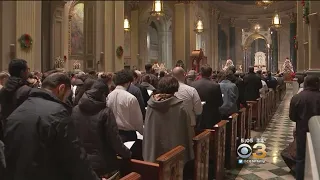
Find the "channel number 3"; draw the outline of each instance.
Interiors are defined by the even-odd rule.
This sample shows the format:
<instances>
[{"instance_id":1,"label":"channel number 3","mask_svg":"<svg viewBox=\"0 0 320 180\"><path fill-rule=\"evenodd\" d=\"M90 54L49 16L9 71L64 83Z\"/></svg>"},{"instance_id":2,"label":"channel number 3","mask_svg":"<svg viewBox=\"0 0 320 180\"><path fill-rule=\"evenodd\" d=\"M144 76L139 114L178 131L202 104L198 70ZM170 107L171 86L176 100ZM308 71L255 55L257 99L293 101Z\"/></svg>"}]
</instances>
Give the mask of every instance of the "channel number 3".
<instances>
[{"instance_id":1,"label":"channel number 3","mask_svg":"<svg viewBox=\"0 0 320 180\"><path fill-rule=\"evenodd\" d=\"M258 143L254 145L253 148L255 152L253 153L252 154L253 157L258 159L265 158L267 154L266 150L266 146L265 145L261 143Z\"/></svg>"}]
</instances>

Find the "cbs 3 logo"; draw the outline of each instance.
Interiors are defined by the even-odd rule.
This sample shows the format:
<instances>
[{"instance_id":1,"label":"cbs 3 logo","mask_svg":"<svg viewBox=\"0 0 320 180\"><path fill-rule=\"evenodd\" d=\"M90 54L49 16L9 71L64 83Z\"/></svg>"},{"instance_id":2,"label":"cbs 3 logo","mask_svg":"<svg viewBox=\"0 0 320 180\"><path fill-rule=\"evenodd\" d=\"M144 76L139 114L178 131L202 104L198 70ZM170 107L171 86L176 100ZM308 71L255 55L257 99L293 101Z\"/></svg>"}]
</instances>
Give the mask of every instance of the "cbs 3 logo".
<instances>
[{"instance_id":1,"label":"cbs 3 logo","mask_svg":"<svg viewBox=\"0 0 320 180\"><path fill-rule=\"evenodd\" d=\"M255 150L255 152L252 152L252 149L250 145L246 144L241 144L237 149L237 153L239 157L245 159L245 158L249 158L252 154L254 158L260 159L266 157L267 153L266 151L266 147L265 145L261 143L258 143L253 146L253 150Z\"/></svg>"}]
</instances>

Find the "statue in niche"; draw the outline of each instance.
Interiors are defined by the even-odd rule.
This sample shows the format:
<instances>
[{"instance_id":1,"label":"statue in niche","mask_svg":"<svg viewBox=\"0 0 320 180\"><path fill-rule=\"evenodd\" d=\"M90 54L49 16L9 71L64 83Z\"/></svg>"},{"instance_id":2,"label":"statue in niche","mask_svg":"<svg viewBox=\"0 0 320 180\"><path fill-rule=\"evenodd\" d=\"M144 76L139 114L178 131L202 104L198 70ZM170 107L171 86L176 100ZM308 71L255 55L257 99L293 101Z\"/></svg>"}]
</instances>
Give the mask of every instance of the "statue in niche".
<instances>
[{"instance_id":1,"label":"statue in niche","mask_svg":"<svg viewBox=\"0 0 320 180\"><path fill-rule=\"evenodd\" d=\"M264 71L268 70L266 68L266 56L264 52L256 52L255 55L255 61L254 65L255 71L260 70Z\"/></svg>"},{"instance_id":2,"label":"statue in niche","mask_svg":"<svg viewBox=\"0 0 320 180\"><path fill-rule=\"evenodd\" d=\"M223 68L224 71L228 69L230 66L234 66L233 61L229 58L226 62L225 66Z\"/></svg>"}]
</instances>

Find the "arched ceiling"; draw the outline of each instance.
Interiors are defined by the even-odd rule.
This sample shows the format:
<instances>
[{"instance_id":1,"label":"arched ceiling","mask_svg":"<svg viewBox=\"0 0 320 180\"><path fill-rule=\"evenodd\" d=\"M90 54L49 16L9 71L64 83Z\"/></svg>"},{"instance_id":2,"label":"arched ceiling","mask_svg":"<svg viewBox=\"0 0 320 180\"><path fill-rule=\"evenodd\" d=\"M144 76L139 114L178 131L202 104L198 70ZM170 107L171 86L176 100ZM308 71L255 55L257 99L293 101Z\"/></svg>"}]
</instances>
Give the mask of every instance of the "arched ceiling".
<instances>
[{"instance_id":1,"label":"arched ceiling","mask_svg":"<svg viewBox=\"0 0 320 180\"><path fill-rule=\"evenodd\" d=\"M232 17L243 16L248 16L246 17L253 16L259 17L262 16L268 16L272 15L275 11L282 12L288 12L293 10L296 6L296 1L277 1L273 2L270 6L265 9L262 7L256 5L256 1L212 1L213 5L219 9L222 13L228 16L234 16Z\"/></svg>"}]
</instances>

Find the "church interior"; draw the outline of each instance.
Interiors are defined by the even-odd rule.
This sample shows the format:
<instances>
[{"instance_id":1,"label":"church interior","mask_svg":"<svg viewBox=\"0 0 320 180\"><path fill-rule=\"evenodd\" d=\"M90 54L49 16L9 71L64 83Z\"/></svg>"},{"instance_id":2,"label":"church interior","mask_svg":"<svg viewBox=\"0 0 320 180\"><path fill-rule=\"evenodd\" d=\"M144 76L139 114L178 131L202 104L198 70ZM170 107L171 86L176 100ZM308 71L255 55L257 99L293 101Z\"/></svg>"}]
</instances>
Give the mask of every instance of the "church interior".
<instances>
[{"instance_id":1,"label":"church interior","mask_svg":"<svg viewBox=\"0 0 320 180\"><path fill-rule=\"evenodd\" d=\"M289 65L289 72L297 74L307 73L320 75L320 46L320 16L320 1L302 0L298 1L154 1L0 1L0 42L1 70L7 71L10 60L16 58L26 59L30 71L44 72L57 67L66 71L78 71L114 72L124 69L144 70L146 64L157 64L168 71L179 64L187 71L194 70L198 72L201 65L209 64L215 72L231 65L235 67L237 72L248 72L249 67L254 67L255 71L260 70L275 73L287 73ZM220 122L214 129L213 144L211 137L200 141L194 138L195 145L199 146L197 152L201 155L195 155L196 160L194 180L208 180L212 172L215 179L255 180L266 179L290 180L295 178L285 161L281 153L294 139L295 122L291 121L288 115L292 96L297 93L299 86L296 79L285 79L284 86L251 103L250 108L225 122ZM144 177L156 177L152 173L164 172L164 176L159 175L158 180L182 180L181 165L166 161L171 158L173 162L177 162L181 155L173 153L160 158L156 167L134 166L132 171L141 175L131 176L132 180L141 178L151 180ZM239 155L240 139L252 140L252 137L263 145L266 155L258 160L251 156L240 162ZM320 166L320 157L316 155L316 148L312 149L312 143L308 142L305 179L319 179L318 171ZM233 145L224 141L233 138ZM251 127L251 120L259 123ZM209 165L211 160L213 156L213 166ZM230 124L234 118L238 120Z\"/></svg>"}]
</instances>

